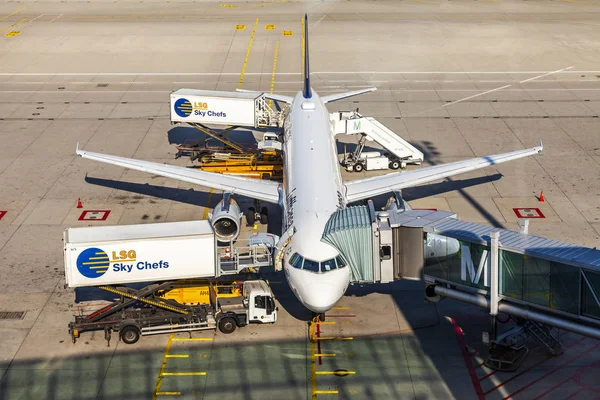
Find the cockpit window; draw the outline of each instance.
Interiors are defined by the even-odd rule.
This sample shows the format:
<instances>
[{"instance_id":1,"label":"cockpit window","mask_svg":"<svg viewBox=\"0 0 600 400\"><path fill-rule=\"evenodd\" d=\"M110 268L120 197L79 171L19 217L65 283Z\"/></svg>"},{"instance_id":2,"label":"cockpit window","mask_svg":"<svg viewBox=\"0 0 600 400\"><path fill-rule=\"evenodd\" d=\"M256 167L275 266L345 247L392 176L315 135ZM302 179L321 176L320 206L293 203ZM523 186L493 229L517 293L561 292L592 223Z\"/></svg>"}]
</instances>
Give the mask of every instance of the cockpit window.
<instances>
[{"instance_id":1,"label":"cockpit window","mask_svg":"<svg viewBox=\"0 0 600 400\"><path fill-rule=\"evenodd\" d=\"M312 272L319 273L319 263L308 259L305 259L304 261L303 270L308 270Z\"/></svg>"},{"instance_id":2,"label":"cockpit window","mask_svg":"<svg viewBox=\"0 0 600 400\"><path fill-rule=\"evenodd\" d=\"M294 255L290 258L289 263L292 266L299 269L302 269L303 262L303 258L298 253L294 253Z\"/></svg>"},{"instance_id":3,"label":"cockpit window","mask_svg":"<svg viewBox=\"0 0 600 400\"><path fill-rule=\"evenodd\" d=\"M346 264L341 256L337 256L335 260L336 260L337 266L338 268L342 268L347 266L347 264Z\"/></svg>"},{"instance_id":4,"label":"cockpit window","mask_svg":"<svg viewBox=\"0 0 600 400\"><path fill-rule=\"evenodd\" d=\"M333 270L337 268L336 266L335 259L332 259L328 260L321 262L321 271L323 272L327 272Z\"/></svg>"}]
</instances>

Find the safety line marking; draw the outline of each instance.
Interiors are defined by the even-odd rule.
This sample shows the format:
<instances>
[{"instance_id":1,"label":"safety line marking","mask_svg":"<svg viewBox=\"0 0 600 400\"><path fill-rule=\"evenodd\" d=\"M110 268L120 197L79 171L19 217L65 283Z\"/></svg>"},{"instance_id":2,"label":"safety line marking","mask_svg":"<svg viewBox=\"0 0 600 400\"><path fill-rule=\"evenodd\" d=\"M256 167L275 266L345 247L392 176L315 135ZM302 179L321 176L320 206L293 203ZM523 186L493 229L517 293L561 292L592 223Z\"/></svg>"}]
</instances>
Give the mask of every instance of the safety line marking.
<instances>
[{"instance_id":1,"label":"safety line marking","mask_svg":"<svg viewBox=\"0 0 600 400\"><path fill-rule=\"evenodd\" d=\"M201 372L164 372L163 371L162 376L205 376L207 373L203 371Z\"/></svg>"},{"instance_id":2,"label":"safety line marking","mask_svg":"<svg viewBox=\"0 0 600 400\"><path fill-rule=\"evenodd\" d=\"M169 354L165 356L167 357L165 358L189 358L189 354Z\"/></svg>"},{"instance_id":3,"label":"safety line marking","mask_svg":"<svg viewBox=\"0 0 600 400\"><path fill-rule=\"evenodd\" d=\"M259 19L257 17L256 19L251 36L247 50L247 51L244 62L237 89L241 89L248 61L256 31Z\"/></svg>"},{"instance_id":4,"label":"safety line marking","mask_svg":"<svg viewBox=\"0 0 600 400\"><path fill-rule=\"evenodd\" d=\"M159 396L179 396L183 393L179 392L171 391L173 392L157 392L156 395Z\"/></svg>"},{"instance_id":5,"label":"safety line marking","mask_svg":"<svg viewBox=\"0 0 600 400\"><path fill-rule=\"evenodd\" d=\"M353 340L353 337L336 337L330 336L332 337L322 337L314 338L315 341L320 341L337 340Z\"/></svg>"},{"instance_id":6,"label":"safety line marking","mask_svg":"<svg viewBox=\"0 0 600 400\"><path fill-rule=\"evenodd\" d=\"M314 393L315 395L320 394L339 394L339 391L337 390L315 390Z\"/></svg>"},{"instance_id":7,"label":"safety line marking","mask_svg":"<svg viewBox=\"0 0 600 400\"><path fill-rule=\"evenodd\" d=\"M1 17L0 16L0 21L4 20L16 14L21 12L26 9L28 8L26 7L22 7L22 8L15 11L5 16Z\"/></svg>"},{"instance_id":8,"label":"safety line marking","mask_svg":"<svg viewBox=\"0 0 600 400\"><path fill-rule=\"evenodd\" d=\"M314 356L321 357L335 357L336 355L336 353L317 353L313 355L316 355Z\"/></svg>"},{"instance_id":9,"label":"safety line marking","mask_svg":"<svg viewBox=\"0 0 600 400\"><path fill-rule=\"evenodd\" d=\"M173 338L172 341L211 341L214 339L212 338Z\"/></svg>"},{"instance_id":10,"label":"safety line marking","mask_svg":"<svg viewBox=\"0 0 600 400\"><path fill-rule=\"evenodd\" d=\"M332 310L349 310L349 307L339 306L337 307L333 307Z\"/></svg>"},{"instance_id":11,"label":"safety line marking","mask_svg":"<svg viewBox=\"0 0 600 400\"><path fill-rule=\"evenodd\" d=\"M58 19L62 17L64 14L61 14L48 22L51 22L49 23L53 22Z\"/></svg>"},{"instance_id":12,"label":"safety line marking","mask_svg":"<svg viewBox=\"0 0 600 400\"><path fill-rule=\"evenodd\" d=\"M272 73L271 79L270 94L273 94L275 81L275 77L277 64L278 51L279 45L279 41L276 41L275 51L274 55ZM269 106L273 107L272 106L273 104L273 100L269 100Z\"/></svg>"},{"instance_id":13,"label":"safety line marking","mask_svg":"<svg viewBox=\"0 0 600 400\"><path fill-rule=\"evenodd\" d=\"M46 14L40 14L40 15L29 21L29 23L30 23L45 15Z\"/></svg>"},{"instance_id":14,"label":"safety line marking","mask_svg":"<svg viewBox=\"0 0 600 400\"><path fill-rule=\"evenodd\" d=\"M18 25L23 22L27 21L28 19L29 18L24 18L19 21L5 28L0 30L0 32L3 32L12 28Z\"/></svg>"},{"instance_id":15,"label":"safety line marking","mask_svg":"<svg viewBox=\"0 0 600 400\"><path fill-rule=\"evenodd\" d=\"M173 334L170 334L169 337L165 351L160 371L157 380L155 387L154 393L152 399L156 400L160 389L163 374L166 367L167 361L167 356L169 353L172 343L174 336Z\"/></svg>"}]
</instances>

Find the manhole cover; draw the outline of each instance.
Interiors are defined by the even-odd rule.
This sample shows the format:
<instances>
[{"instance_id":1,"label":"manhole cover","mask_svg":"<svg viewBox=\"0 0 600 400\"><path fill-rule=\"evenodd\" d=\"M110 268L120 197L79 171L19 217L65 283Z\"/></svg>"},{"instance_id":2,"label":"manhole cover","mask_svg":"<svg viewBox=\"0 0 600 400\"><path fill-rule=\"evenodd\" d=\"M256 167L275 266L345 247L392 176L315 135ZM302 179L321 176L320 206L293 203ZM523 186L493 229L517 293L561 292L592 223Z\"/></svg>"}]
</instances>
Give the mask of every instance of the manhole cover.
<instances>
[{"instance_id":1,"label":"manhole cover","mask_svg":"<svg viewBox=\"0 0 600 400\"><path fill-rule=\"evenodd\" d=\"M0 311L0 320L19 320L23 319L26 312L24 311Z\"/></svg>"}]
</instances>

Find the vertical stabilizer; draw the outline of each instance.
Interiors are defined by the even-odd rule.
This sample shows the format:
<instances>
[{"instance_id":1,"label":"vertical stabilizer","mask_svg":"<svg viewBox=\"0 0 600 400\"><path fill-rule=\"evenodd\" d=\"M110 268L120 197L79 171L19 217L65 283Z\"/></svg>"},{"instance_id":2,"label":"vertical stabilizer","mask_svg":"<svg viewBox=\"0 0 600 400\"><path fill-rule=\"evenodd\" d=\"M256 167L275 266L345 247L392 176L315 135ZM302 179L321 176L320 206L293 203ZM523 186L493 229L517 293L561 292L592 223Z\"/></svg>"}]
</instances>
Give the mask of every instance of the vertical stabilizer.
<instances>
[{"instance_id":1,"label":"vertical stabilizer","mask_svg":"<svg viewBox=\"0 0 600 400\"><path fill-rule=\"evenodd\" d=\"M308 35L308 21L307 14L305 14L304 23L304 44L303 42L304 48L303 50L304 54L304 68L303 97L308 99L312 97L311 89L310 84L309 56Z\"/></svg>"}]
</instances>

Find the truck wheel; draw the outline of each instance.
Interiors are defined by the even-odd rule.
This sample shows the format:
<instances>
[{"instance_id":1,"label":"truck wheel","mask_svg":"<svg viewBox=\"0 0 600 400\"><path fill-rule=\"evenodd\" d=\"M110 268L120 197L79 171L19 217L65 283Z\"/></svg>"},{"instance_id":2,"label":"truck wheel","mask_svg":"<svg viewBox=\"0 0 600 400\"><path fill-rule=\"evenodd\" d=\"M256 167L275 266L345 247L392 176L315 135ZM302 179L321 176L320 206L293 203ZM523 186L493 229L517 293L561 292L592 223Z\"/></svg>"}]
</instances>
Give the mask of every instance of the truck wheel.
<instances>
[{"instance_id":1,"label":"truck wheel","mask_svg":"<svg viewBox=\"0 0 600 400\"><path fill-rule=\"evenodd\" d=\"M359 172L359 173L363 171L364 170L364 166L360 163L356 163L358 164L355 164L353 168L355 172Z\"/></svg>"},{"instance_id":2,"label":"truck wheel","mask_svg":"<svg viewBox=\"0 0 600 400\"><path fill-rule=\"evenodd\" d=\"M401 165L399 160L394 160L392 161L391 161L389 165L390 169L395 170L399 169Z\"/></svg>"},{"instance_id":3,"label":"truck wheel","mask_svg":"<svg viewBox=\"0 0 600 400\"><path fill-rule=\"evenodd\" d=\"M237 326L235 319L231 317L224 317L219 320L219 329L222 333L227 334L234 332Z\"/></svg>"},{"instance_id":4,"label":"truck wheel","mask_svg":"<svg viewBox=\"0 0 600 400\"><path fill-rule=\"evenodd\" d=\"M268 224L268 210L266 207L262 207L261 210L260 216L260 220L261 224L266 225Z\"/></svg>"},{"instance_id":5,"label":"truck wheel","mask_svg":"<svg viewBox=\"0 0 600 400\"><path fill-rule=\"evenodd\" d=\"M140 334L139 330L136 326L131 325L124 327L120 332L120 336L122 341L127 344L132 344L136 343L139 339L140 338Z\"/></svg>"},{"instance_id":6,"label":"truck wheel","mask_svg":"<svg viewBox=\"0 0 600 400\"><path fill-rule=\"evenodd\" d=\"M256 220L255 217L255 209L254 207L250 207L246 215L246 218L248 226L253 226Z\"/></svg>"}]
</instances>

